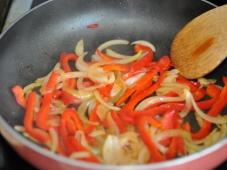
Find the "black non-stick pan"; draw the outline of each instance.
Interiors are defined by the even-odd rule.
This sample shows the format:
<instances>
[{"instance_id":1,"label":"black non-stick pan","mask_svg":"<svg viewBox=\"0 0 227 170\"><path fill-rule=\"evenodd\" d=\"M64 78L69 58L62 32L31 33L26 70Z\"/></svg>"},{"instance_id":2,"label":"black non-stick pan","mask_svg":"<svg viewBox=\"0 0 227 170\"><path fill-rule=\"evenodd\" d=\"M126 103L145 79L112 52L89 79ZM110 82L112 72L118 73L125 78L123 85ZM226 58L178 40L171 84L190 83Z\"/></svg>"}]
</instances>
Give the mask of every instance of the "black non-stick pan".
<instances>
[{"instance_id":1,"label":"black non-stick pan","mask_svg":"<svg viewBox=\"0 0 227 170\"><path fill-rule=\"evenodd\" d=\"M10 88L16 84L25 85L46 74L54 65L57 61L61 51L73 51L76 42L81 38L85 39L87 51L93 51L101 43L108 40L118 38L127 39L131 41L141 39L150 41L157 46L156 58L165 54L169 54L171 42L178 31L189 21L195 17L208 10L214 8L214 6L206 2L198 0L51 0L34 9L19 20L0 36L0 42L0 128L2 134L18 153L34 165L40 169L93 169L97 170L120 169L139 169L143 170L148 169L197 169L209 169L215 167L223 161L227 159L227 139L225 139L207 149L192 155L161 163L145 165L125 166L97 165L69 159L56 155L45 150L24 138L13 129L14 125L22 124L23 110L16 103L11 93ZM208 76L220 80L222 76L227 74L227 60L221 66ZM98 29L88 29L86 25L97 23Z\"/></svg>"}]
</instances>

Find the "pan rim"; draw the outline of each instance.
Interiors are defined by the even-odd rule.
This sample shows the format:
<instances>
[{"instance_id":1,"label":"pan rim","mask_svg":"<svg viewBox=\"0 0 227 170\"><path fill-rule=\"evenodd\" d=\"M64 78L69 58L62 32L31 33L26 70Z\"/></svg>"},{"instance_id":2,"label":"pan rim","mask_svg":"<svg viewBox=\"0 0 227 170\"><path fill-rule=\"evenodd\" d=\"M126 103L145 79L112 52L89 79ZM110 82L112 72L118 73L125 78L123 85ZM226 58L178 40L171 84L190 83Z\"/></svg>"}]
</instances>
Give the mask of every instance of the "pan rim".
<instances>
[{"instance_id":1,"label":"pan rim","mask_svg":"<svg viewBox=\"0 0 227 170\"><path fill-rule=\"evenodd\" d=\"M138 165L114 165L98 164L76 160L71 159L51 152L46 150L29 140L25 138L15 130L6 122L2 116L1 114L0 117L0 134L6 138L5 133L8 133L19 143L26 146L31 150L41 155L50 159L53 159L57 161L62 164L67 164L71 166L75 166L83 168L94 169L105 170L120 169L124 170L126 168L132 170L141 170L141 169L145 170L166 168L183 165L183 164L191 162L197 159L205 156L227 145L227 138L224 139L213 145L208 148L204 149L203 150L190 155L167 161L157 163ZM2 39L7 32L18 22L23 18L34 11L42 6L43 6L54 1L55 0L49 0L35 7L28 11L24 14L16 19L13 23L0 34L0 39ZM207 0L200 0L200 1L213 7L217 7L217 5L212 3Z\"/></svg>"}]
</instances>

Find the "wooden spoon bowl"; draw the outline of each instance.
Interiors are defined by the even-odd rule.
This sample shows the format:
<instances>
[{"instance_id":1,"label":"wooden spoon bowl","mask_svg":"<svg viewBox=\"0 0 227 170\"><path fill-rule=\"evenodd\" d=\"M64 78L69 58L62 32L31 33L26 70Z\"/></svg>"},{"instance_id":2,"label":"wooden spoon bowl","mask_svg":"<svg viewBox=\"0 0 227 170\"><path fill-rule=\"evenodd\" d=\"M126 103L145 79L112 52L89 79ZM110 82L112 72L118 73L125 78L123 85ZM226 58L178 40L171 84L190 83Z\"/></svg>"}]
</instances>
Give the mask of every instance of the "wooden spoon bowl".
<instances>
[{"instance_id":1,"label":"wooden spoon bowl","mask_svg":"<svg viewBox=\"0 0 227 170\"><path fill-rule=\"evenodd\" d=\"M176 36L172 43L171 50L171 58L174 65L180 72L183 76L189 79L193 79L201 77L209 73L222 63L227 56L227 5L223 5L223 6L213 9L197 17L187 24Z\"/></svg>"}]
</instances>

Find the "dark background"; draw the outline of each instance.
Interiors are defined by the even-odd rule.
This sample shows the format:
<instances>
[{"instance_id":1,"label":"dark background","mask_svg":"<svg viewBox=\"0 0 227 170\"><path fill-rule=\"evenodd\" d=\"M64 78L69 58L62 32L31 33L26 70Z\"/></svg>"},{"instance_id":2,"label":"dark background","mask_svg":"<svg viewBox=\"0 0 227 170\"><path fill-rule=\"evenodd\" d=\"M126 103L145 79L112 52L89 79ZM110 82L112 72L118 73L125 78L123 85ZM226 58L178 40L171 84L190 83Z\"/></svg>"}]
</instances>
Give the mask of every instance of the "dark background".
<instances>
[{"instance_id":1,"label":"dark background","mask_svg":"<svg viewBox=\"0 0 227 170\"><path fill-rule=\"evenodd\" d=\"M29 163L24 160L16 153L12 150L12 149L2 137L0 134L0 170L34 170L35 168L29 164ZM0 33L4 23L5 19L12 0L0 0ZM227 161L223 163L223 164L216 168L218 170L227 170ZM227 3L227 0L212 0L215 4L220 5ZM47 1L45 0L33 0L33 2L32 7L33 7L41 3Z\"/></svg>"}]
</instances>

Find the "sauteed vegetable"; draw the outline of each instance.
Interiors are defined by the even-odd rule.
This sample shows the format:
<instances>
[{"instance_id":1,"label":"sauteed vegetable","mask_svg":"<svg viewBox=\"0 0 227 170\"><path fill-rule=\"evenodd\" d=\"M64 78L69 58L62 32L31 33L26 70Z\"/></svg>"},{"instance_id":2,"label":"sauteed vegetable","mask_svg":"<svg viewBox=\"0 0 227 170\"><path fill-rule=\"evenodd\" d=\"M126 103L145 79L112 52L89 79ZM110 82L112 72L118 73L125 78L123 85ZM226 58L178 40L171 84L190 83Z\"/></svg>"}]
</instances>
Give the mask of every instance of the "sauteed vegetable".
<instances>
[{"instance_id":1,"label":"sauteed vegetable","mask_svg":"<svg viewBox=\"0 0 227 170\"><path fill-rule=\"evenodd\" d=\"M17 102L24 110L23 126L14 127L26 137L55 153L72 158L90 162L121 165L122 164L140 164L156 162L172 159L197 152L213 144L227 136L227 117L222 112L227 104L227 77L223 77L223 87L216 85L214 80L202 78L193 81L185 79L172 65L169 56L163 56L158 60L154 60L155 47L149 42L141 40L131 43L135 53L131 56L125 55L113 50L112 46L129 46L129 40L111 40L100 45L92 56L90 61L85 61L84 57L89 54L85 52L84 41L80 40L76 45L75 53L67 52L61 53L59 61L48 75L37 79L32 83L24 87L17 85L11 88ZM192 119L196 120L197 127L191 124Z\"/></svg>"}]
</instances>

